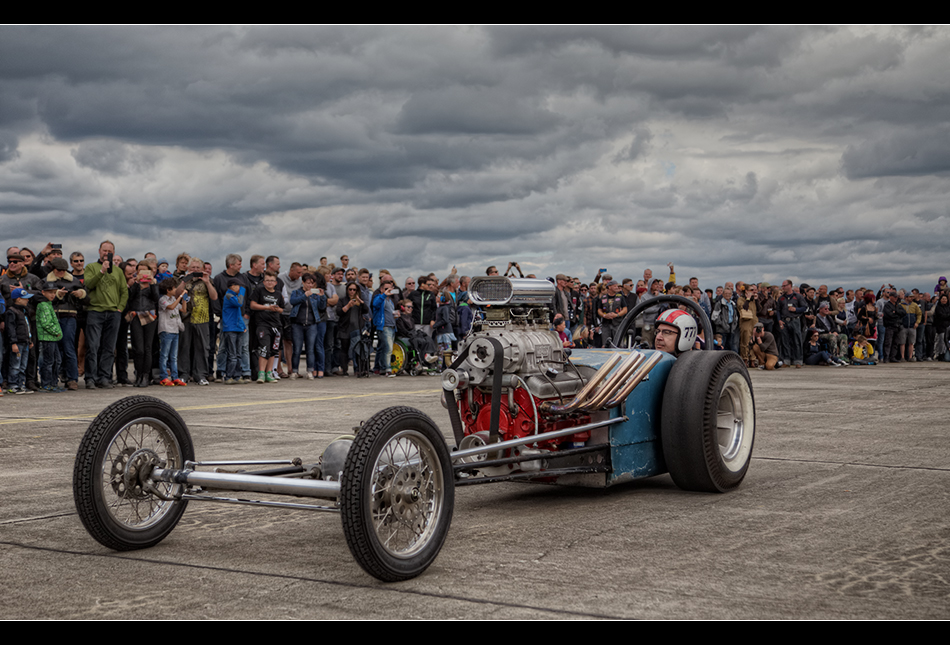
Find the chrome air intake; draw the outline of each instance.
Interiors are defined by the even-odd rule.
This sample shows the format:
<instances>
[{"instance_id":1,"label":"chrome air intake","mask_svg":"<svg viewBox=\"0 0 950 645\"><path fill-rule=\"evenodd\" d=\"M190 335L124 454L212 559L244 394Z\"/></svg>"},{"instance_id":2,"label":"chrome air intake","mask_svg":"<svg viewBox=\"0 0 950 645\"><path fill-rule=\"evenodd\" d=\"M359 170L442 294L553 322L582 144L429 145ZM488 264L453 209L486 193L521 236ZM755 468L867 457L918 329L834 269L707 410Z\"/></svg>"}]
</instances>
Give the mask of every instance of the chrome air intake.
<instances>
[{"instance_id":1,"label":"chrome air intake","mask_svg":"<svg viewBox=\"0 0 950 645\"><path fill-rule=\"evenodd\" d=\"M472 300L476 305L489 306L550 305L556 293L556 286L546 280L522 278L510 278L501 276L475 277L471 282L469 289Z\"/></svg>"}]
</instances>

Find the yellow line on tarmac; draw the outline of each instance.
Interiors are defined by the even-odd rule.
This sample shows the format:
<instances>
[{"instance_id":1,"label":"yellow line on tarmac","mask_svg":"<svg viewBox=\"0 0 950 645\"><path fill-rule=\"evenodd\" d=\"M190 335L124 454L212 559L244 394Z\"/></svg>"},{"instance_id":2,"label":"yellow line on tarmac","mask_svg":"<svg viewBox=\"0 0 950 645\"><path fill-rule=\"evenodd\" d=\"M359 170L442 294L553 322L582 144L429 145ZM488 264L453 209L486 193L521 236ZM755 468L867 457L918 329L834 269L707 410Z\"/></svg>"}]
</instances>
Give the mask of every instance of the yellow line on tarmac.
<instances>
[{"instance_id":1,"label":"yellow line on tarmac","mask_svg":"<svg viewBox=\"0 0 950 645\"><path fill-rule=\"evenodd\" d=\"M441 390L434 390L428 389L426 390L365 394L347 394L330 396L276 400L262 400L250 402L230 403L176 408L177 411L186 411L212 409L219 409L278 404L300 403L349 399L427 394L441 394ZM93 419L97 415L77 415L75 416L56 416L7 420L0 421L0 425L24 423L34 423L55 420L72 420Z\"/></svg>"}]
</instances>

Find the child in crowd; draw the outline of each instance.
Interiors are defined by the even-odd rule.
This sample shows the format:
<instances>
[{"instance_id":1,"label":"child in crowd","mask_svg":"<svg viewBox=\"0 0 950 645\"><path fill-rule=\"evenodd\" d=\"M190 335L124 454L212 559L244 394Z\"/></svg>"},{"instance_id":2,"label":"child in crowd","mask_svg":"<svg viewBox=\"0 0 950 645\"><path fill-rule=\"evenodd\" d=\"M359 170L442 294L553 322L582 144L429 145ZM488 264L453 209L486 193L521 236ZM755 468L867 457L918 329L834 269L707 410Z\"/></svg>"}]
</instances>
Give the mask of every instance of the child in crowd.
<instances>
[{"instance_id":1,"label":"child in crowd","mask_svg":"<svg viewBox=\"0 0 950 645\"><path fill-rule=\"evenodd\" d=\"M61 361L58 345L63 335L60 324L52 303L57 293L56 286L48 282L44 284L41 298L36 308L36 317L37 333L40 344L39 360L42 392L62 392L66 390L57 387Z\"/></svg>"},{"instance_id":2,"label":"child in crowd","mask_svg":"<svg viewBox=\"0 0 950 645\"><path fill-rule=\"evenodd\" d=\"M183 299L185 293L184 284L173 276L162 281L159 285L159 291L165 295L160 296L158 316L158 332L160 348L159 366L160 370L161 386L186 386L185 382L178 378L177 362L179 334L183 328L181 317L187 310L187 304Z\"/></svg>"},{"instance_id":3,"label":"child in crowd","mask_svg":"<svg viewBox=\"0 0 950 645\"><path fill-rule=\"evenodd\" d=\"M251 296L250 308L256 319L256 325L259 355L258 359L259 373L257 383L273 383L278 381L272 375L281 345L281 335L282 323L280 317L284 307L284 299L281 292L276 290L277 276L273 271L267 271L260 287Z\"/></svg>"},{"instance_id":4,"label":"child in crowd","mask_svg":"<svg viewBox=\"0 0 950 645\"><path fill-rule=\"evenodd\" d=\"M8 376L9 392L13 394L30 394L33 392L25 387L25 376L29 354L33 343L26 311L28 300L34 296L20 287L12 290L5 318L5 329L10 349Z\"/></svg>"},{"instance_id":5,"label":"child in crowd","mask_svg":"<svg viewBox=\"0 0 950 645\"><path fill-rule=\"evenodd\" d=\"M222 303L222 326L223 340L225 347L226 367L225 371L226 377L225 384L245 384L249 382L241 379L240 351L242 335L247 327L242 313L245 296L245 289L238 278L231 277L227 283L228 287Z\"/></svg>"},{"instance_id":6,"label":"child in crowd","mask_svg":"<svg viewBox=\"0 0 950 645\"><path fill-rule=\"evenodd\" d=\"M857 335L852 349L853 357L852 364L859 365L875 365L877 361L874 357L874 349L865 336L861 334Z\"/></svg>"},{"instance_id":7,"label":"child in crowd","mask_svg":"<svg viewBox=\"0 0 950 645\"><path fill-rule=\"evenodd\" d=\"M173 277L172 273L168 270L169 266L168 262L165 258L160 258L157 263L157 272L155 276L156 282L160 284L162 282L166 279Z\"/></svg>"},{"instance_id":8,"label":"child in crowd","mask_svg":"<svg viewBox=\"0 0 950 645\"><path fill-rule=\"evenodd\" d=\"M554 317L554 327L562 343L562 346L566 348L574 348L574 343L571 337L566 330L566 321L562 315L559 314Z\"/></svg>"}]
</instances>

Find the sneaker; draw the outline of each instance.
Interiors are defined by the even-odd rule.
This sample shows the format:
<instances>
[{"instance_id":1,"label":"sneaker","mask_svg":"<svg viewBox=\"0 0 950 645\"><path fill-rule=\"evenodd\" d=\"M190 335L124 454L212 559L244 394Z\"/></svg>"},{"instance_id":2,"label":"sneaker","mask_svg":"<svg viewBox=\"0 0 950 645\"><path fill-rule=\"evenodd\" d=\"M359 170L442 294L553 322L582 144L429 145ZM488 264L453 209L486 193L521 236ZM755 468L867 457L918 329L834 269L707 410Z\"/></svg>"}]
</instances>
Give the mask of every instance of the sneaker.
<instances>
[{"instance_id":1,"label":"sneaker","mask_svg":"<svg viewBox=\"0 0 950 645\"><path fill-rule=\"evenodd\" d=\"M22 388L15 391L14 394L20 395L24 395L31 394L34 392L31 390L26 388Z\"/></svg>"},{"instance_id":2,"label":"sneaker","mask_svg":"<svg viewBox=\"0 0 950 645\"><path fill-rule=\"evenodd\" d=\"M69 390L73 391L78 390L78 385L77 381L68 381L66 384L66 389Z\"/></svg>"},{"instance_id":3,"label":"sneaker","mask_svg":"<svg viewBox=\"0 0 950 645\"><path fill-rule=\"evenodd\" d=\"M315 377L314 373L312 372L308 372L307 375L308 380L313 380Z\"/></svg>"},{"instance_id":4,"label":"sneaker","mask_svg":"<svg viewBox=\"0 0 950 645\"><path fill-rule=\"evenodd\" d=\"M222 381L226 385L233 385L238 383L239 382L235 379L231 378L228 378Z\"/></svg>"},{"instance_id":5,"label":"sneaker","mask_svg":"<svg viewBox=\"0 0 950 645\"><path fill-rule=\"evenodd\" d=\"M281 378L276 368L275 369L271 371L270 375L273 381L275 382L279 380ZM266 374L265 377L266 379Z\"/></svg>"},{"instance_id":6,"label":"sneaker","mask_svg":"<svg viewBox=\"0 0 950 645\"><path fill-rule=\"evenodd\" d=\"M264 382L267 383L275 383L279 381L279 377L275 377L271 374L266 374L264 378Z\"/></svg>"},{"instance_id":7,"label":"sneaker","mask_svg":"<svg viewBox=\"0 0 950 645\"><path fill-rule=\"evenodd\" d=\"M395 378L396 374L392 373L393 372L389 372L385 374L387 378Z\"/></svg>"},{"instance_id":8,"label":"sneaker","mask_svg":"<svg viewBox=\"0 0 950 645\"><path fill-rule=\"evenodd\" d=\"M96 389L96 385L94 381L90 380L87 380L85 384L85 388L88 390L92 390Z\"/></svg>"},{"instance_id":9,"label":"sneaker","mask_svg":"<svg viewBox=\"0 0 950 645\"><path fill-rule=\"evenodd\" d=\"M257 383L262 384L266 382L264 373L260 372L258 377L256 381Z\"/></svg>"},{"instance_id":10,"label":"sneaker","mask_svg":"<svg viewBox=\"0 0 950 645\"><path fill-rule=\"evenodd\" d=\"M161 386L171 387L175 386L175 383L169 378L164 378L160 383Z\"/></svg>"},{"instance_id":11,"label":"sneaker","mask_svg":"<svg viewBox=\"0 0 950 645\"><path fill-rule=\"evenodd\" d=\"M185 381L179 378L178 379L174 379L173 384L176 386L186 387L187 385Z\"/></svg>"},{"instance_id":12,"label":"sneaker","mask_svg":"<svg viewBox=\"0 0 950 645\"><path fill-rule=\"evenodd\" d=\"M200 386L207 386L209 385L209 381L205 378L201 378L198 382L199 387Z\"/></svg>"},{"instance_id":13,"label":"sneaker","mask_svg":"<svg viewBox=\"0 0 950 645\"><path fill-rule=\"evenodd\" d=\"M300 377L299 373L295 372L291 372L289 376L290 380L299 379Z\"/></svg>"}]
</instances>

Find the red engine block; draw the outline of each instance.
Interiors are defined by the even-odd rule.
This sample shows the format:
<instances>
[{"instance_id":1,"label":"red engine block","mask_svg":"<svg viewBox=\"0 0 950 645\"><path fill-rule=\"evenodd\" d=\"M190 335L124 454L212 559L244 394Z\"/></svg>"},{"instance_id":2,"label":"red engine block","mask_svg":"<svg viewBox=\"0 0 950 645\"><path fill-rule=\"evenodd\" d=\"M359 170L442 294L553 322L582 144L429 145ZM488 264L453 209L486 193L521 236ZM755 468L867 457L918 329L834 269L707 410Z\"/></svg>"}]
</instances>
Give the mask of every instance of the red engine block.
<instances>
[{"instance_id":1,"label":"red engine block","mask_svg":"<svg viewBox=\"0 0 950 645\"><path fill-rule=\"evenodd\" d=\"M513 396L514 405L516 412L512 415L507 392L502 394L499 422L499 430L502 440L506 440L531 436L535 430L535 414L543 400L533 396L523 388L515 388ZM491 409L491 393L475 388L461 392L460 409L465 435L490 431ZM591 417L587 415L567 417L546 417L542 415L538 422L538 432L542 433L582 425L591 422ZM586 442L590 437L590 431L585 431L570 436L539 442L537 446L555 451L559 444L571 442ZM469 402L469 392L471 392L471 406Z\"/></svg>"}]
</instances>

